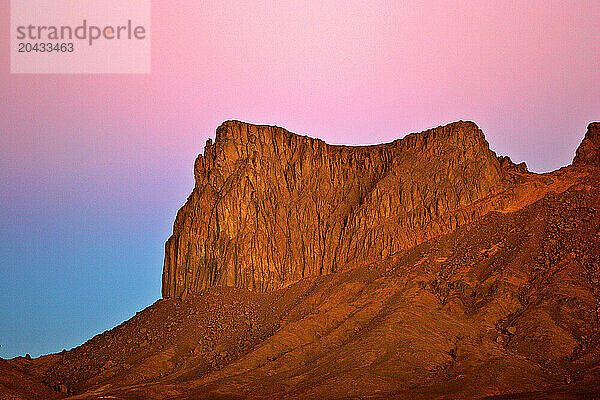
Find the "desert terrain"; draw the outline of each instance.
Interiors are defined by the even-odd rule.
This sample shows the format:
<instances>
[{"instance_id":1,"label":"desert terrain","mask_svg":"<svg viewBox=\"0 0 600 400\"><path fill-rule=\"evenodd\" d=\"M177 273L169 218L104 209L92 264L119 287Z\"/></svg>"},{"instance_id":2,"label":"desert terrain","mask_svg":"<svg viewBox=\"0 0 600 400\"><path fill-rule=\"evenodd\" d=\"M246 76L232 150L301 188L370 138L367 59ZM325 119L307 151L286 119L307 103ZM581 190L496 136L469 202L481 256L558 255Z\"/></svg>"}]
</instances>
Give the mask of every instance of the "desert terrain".
<instances>
[{"instance_id":1,"label":"desert terrain","mask_svg":"<svg viewBox=\"0 0 600 400\"><path fill-rule=\"evenodd\" d=\"M403 399L540 398L561 399L600 398L600 123L590 123L571 165L540 175L491 151L483 133L474 123L461 121L410 135L387 144L357 147L331 145L275 127L228 121L222 124L194 164L195 187L175 219L173 234L165 246L162 299L116 327L70 350L35 358L0 359L0 399Z\"/></svg>"}]
</instances>

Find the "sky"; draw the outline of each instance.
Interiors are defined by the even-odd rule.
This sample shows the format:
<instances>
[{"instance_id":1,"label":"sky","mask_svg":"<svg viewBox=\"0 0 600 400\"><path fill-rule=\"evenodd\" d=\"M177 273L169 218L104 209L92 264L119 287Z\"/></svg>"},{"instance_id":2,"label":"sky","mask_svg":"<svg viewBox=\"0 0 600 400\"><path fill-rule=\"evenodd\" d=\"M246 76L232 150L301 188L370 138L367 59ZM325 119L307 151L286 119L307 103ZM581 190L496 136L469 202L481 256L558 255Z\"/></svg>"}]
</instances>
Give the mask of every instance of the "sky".
<instances>
[{"instance_id":1,"label":"sky","mask_svg":"<svg viewBox=\"0 0 600 400\"><path fill-rule=\"evenodd\" d=\"M273 124L335 144L363 145L391 141L411 133L462 119L475 121L485 134L493 150L542 173L569 164L590 120L600 120L600 1L481 1L422 0L418 1L201 1L183 0L152 3L151 50L151 74L9 74L9 1L0 0L0 278L0 357L8 358L27 353L36 356L71 348L125 320L160 298L164 244L171 232L175 215L193 188L193 161L221 122L231 119Z\"/></svg>"}]
</instances>

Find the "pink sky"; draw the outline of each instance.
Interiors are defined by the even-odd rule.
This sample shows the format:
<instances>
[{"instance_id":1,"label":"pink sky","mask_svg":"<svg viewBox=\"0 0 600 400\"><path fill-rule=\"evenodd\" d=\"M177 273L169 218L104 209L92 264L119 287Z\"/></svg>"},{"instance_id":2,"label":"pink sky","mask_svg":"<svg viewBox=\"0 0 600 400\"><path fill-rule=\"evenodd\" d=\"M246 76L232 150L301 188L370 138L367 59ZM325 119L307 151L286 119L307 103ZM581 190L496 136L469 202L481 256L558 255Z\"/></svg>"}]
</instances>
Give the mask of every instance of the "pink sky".
<instances>
[{"instance_id":1,"label":"pink sky","mask_svg":"<svg viewBox=\"0 0 600 400\"><path fill-rule=\"evenodd\" d=\"M159 227L154 239L137 243L139 254L152 253L151 294L132 291L137 301L122 300L120 316L158 297L162 247L177 211L192 188L192 161L221 122L228 119L274 124L337 144L373 144L460 119L474 120L484 131L494 151L525 162L535 171L551 170L569 164L589 122L600 118L600 2L596 1L318 1L176 1L152 3L152 74L144 75L8 75L8 0L1 0L0 19L3 27L0 39L0 174L4 229L17 237L13 247L25 253L34 250L21 243L37 240L35 227L47 228L50 248L58 222L48 222L43 215L58 216L58 221L110 220L116 216L131 216L105 229L108 236L129 231L133 236L148 220ZM14 261L7 252L5 258L24 271L22 286L39 268L25 260ZM75 336L76 341L110 323L99 317L99 323ZM78 237L88 241L92 234L82 227ZM109 251L98 243L95 252ZM73 241L71 250L78 251L79 242ZM125 241L110 246L130 246ZM9 303L0 297L0 307Z\"/></svg>"},{"instance_id":2,"label":"pink sky","mask_svg":"<svg viewBox=\"0 0 600 400\"><path fill-rule=\"evenodd\" d=\"M600 4L595 2L566 1L438 1L356 1L283 2L277 1L231 2L173 2L152 4L153 60L152 75L46 76L6 75L6 40L2 40L2 57L3 131L1 147L24 146L27 153L51 149L70 152L66 158L84 156L94 147L100 162L115 155L137 157L136 147L168 148L172 157L200 152L204 141L222 120L230 118L281 125L294 131L320 137L335 143L375 143L459 119L472 119L484 129L494 149L526 161L536 170L552 169L568 163L588 121L599 117ZM112 147L124 147L122 152L100 153ZM104 132L114 126L117 138Z\"/></svg>"}]
</instances>

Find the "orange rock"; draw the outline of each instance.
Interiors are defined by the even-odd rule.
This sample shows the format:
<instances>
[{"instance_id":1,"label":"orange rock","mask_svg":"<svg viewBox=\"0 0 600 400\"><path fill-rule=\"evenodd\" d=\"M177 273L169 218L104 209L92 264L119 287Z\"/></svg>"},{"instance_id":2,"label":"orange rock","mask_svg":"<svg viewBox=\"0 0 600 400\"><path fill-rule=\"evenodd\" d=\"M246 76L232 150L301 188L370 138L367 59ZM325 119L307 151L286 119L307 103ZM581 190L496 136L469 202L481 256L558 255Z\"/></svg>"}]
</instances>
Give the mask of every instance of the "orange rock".
<instances>
[{"instance_id":1,"label":"orange rock","mask_svg":"<svg viewBox=\"0 0 600 400\"><path fill-rule=\"evenodd\" d=\"M253 125L237 121L226 121L217 130L215 142L207 141L204 153L198 156L194 166L195 186L185 205L178 212L172 235L166 243L162 293L164 298L181 297L208 287L222 285L266 291L282 287L308 276L322 275L380 259L467 224L491 211L514 211L534 202L550 191L564 191L573 184L574 179L529 173L524 164L514 165L507 156L499 158L490 150L483 134L474 123L461 121L410 135L387 144L354 147L329 145L320 140L294 134L278 127ZM575 161L580 164L594 157L598 124L592 124Z\"/></svg>"}]
</instances>

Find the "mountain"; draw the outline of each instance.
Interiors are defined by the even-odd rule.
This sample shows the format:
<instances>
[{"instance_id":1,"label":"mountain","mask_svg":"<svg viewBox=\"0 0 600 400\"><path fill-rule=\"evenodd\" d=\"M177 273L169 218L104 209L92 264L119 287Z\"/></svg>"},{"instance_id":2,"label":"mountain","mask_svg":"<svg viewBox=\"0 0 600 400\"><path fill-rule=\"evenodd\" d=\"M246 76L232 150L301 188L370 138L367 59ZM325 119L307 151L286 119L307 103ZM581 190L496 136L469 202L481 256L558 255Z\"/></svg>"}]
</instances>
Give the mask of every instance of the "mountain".
<instances>
[{"instance_id":1,"label":"mountain","mask_svg":"<svg viewBox=\"0 0 600 400\"><path fill-rule=\"evenodd\" d=\"M481 130L472 122L459 122L414 134L387 144L359 147L329 145L320 140L294 134L278 127L253 125L229 120L217 129L215 142L208 141L204 151L194 163L195 188L177 215L172 236L166 243L162 293L164 298L182 297L209 287L223 285L262 291L278 289L309 276L323 275L373 261L411 247L470 222L493 210L505 211L535 200L550 190L564 190L567 186L562 181L553 183L515 167L508 159L499 159L490 149Z\"/></svg>"},{"instance_id":2,"label":"mountain","mask_svg":"<svg viewBox=\"0 0 600 400\"><path fill-rule=\"evenodd\" d=\"M481 131L472 122L459 122L408 136L388 144L360 147L334 146L278 128L228 121L218 128L215 142L209 141L195 164L196 187L176 217L173 235L166 244L162 299L122 324L69 351L33 359L17 358L0 364L12 377L10 386L0 379L0 388L13 398L35 398L14 382L28 382L35 391L51 389L57 398L73 394L80 399L117 398L269 399L434 398L600 398L600 123L591 123L571 165L550 173L536 174L491 151Z\"/></svg>"}]
</instances>

